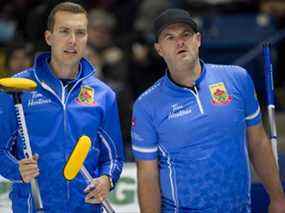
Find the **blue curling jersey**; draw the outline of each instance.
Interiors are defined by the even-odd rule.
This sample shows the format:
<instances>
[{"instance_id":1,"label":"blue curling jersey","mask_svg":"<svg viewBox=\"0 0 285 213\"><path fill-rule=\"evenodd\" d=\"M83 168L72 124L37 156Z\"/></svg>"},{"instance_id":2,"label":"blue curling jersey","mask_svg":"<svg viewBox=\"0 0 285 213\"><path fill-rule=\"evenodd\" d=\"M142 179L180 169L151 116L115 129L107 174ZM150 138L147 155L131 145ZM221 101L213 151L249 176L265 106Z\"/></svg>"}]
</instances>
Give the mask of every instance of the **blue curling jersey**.
<instances>
[{"instance_id":1,"label":"blue curling jersey","mask_svg":"<svg viewBox=\"0 0 285 213\"><path fill-rule=\"evenodd\" d=\"M249 126L256 125L261 122L260 106L257 100L253 83L250 77L243 68L236 66L206 64L202 63L202 71L200 76L196 81L194 90L179 86L172 81L167 74L159 80L136 100L133 111L132 132L132 149L136 160L151 160L158 159L160 172L160 182L162 205L162 212L183 212L216 213L220 212L235 213L243 213L250 212L250 188L251 180L247 147L246 130Z\"/></svg>"}]
</instances>

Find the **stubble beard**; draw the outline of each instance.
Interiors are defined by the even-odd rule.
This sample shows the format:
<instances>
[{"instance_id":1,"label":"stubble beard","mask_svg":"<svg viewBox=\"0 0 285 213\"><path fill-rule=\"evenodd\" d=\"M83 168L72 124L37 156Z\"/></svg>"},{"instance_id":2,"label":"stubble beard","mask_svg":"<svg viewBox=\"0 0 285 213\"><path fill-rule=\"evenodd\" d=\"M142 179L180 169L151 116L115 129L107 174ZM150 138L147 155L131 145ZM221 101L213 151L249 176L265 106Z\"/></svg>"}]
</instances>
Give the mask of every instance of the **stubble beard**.
<instances>
[{"instance_id":1,"label":"stubble beard","mask_svg":"<svg viewBox=\"0 0 285 213\"><path fill-rule=\"evenodd\" d=\"M194 69L198 59L198 54L193 54L195 55L189 55L185 57L187 58L178 59L182 61L179 61L179 63L177 63L176 68L176 70L189 70L190 68L191 72L191 75L194 75Z\"/></svg>"}]
</instances>

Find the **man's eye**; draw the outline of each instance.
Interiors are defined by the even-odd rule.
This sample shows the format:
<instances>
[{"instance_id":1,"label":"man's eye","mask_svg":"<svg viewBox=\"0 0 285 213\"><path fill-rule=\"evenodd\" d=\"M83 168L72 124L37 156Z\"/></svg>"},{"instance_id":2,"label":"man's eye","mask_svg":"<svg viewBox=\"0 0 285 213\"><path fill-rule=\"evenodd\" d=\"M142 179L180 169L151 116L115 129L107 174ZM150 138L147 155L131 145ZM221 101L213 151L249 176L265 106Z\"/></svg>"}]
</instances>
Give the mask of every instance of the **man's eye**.
<instances>
[{"instance_id":1,"label":"man's eye","mask_svg":"<svg viewBox=\"0 0 285 213\"><path fill-rule=\"evenodd\" d=\"M67 30L60 30L59 32L62 34L68 34L70 32Z\"/></svg>"},{"instance_id":2,"label":"man's eye","mask_svg":"<svg viewBox=\"0 0 285 213\"><path fill-rule=\"evenodd\" d=\"M85 36L86 34L86 32L84 31L79 31L78 30L77 35L81 36Z\"/></svg>"},{"instance_id":3,"label":"man's eye","mask_svg":"<svg viewBox=\"0 0 285 213\"><path fill-rule=\"evenodd\" d=\"M173 40L174 37L170 35L169 35L164 38L167 40Z\"/></svg>"},{"instance_id":4,"label":"man's eye","mask_svg":"<svg viewBox=\"0 0 285 213\"><path fill-rule=\"evenodd\" d=\"M186 37L190 37L194 34L190 32L189 32L185 32L184 35Z\"/></svg>"}]
</instances>

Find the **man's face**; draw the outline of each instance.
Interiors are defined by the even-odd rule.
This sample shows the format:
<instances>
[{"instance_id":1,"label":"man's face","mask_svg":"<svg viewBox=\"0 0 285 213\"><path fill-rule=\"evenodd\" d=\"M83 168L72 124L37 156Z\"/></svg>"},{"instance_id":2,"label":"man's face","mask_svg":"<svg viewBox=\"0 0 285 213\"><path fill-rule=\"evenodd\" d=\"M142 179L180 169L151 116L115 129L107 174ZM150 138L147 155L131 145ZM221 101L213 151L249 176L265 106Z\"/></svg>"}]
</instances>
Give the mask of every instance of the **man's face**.
<instances>
[{"instance_id":1,"label":"man's face","mask_svg":"<svg viewBox=\"0 0 285 213\"><path fill-rule=\"evenodd\" d=\"M77 66L80 60L84 55L87 42L87 18L85 14L81 13L77 14L63 11L60 11L55 14L53 30L51 31L46 31L45 36L47 44L51 46L52 58L58 65L63 66Z\"/></svg>"},{"instance_id":2,"label":"man's face","mask_svg":"<svg viewBox=\"0 0 285 213\"><path fill-rule=\"evenodd\" d=\"M172 24L168 26L160 33L158 41L155 45L155 48L160 56L164 58L169 68L175 70L180 68L185 65L185 66L194 65L198 58L199 52L199 48L201 44L201 37L199 33L194 33L192 29L189 25L182 23L178 23L176 24Z\"/></svg>"}]
</instances>

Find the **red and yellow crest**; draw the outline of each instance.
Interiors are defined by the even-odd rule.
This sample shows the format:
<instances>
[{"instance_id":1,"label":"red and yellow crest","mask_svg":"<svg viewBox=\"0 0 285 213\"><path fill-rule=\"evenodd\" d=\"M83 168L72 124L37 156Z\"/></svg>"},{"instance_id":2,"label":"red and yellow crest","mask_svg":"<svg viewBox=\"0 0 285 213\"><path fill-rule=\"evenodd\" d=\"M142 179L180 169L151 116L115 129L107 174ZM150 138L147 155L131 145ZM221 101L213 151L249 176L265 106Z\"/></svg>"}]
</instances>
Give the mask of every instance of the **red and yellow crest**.
<instances>
[{"instance_id":1,"label":"red and yellow crest","mask_svg":"<svg viewBox=\"0 0 285 213\"><path fill-rule=\"evenodd\" d=\"M76 101L78 104L85 105L94 105L96 104L94 98L94 89L92 87L86 86L82 86L80 90L80 92L77 98L76 97Z\"/></svg>"},{"instance_id":2,"label":"red and yellow crest","mask_svg":"<svg viewBox=\"0 0 285 213\"><path fill-rule=\"evenodd\" d=\"M220 82L220 83L213 84L209 86L210 91L211 93L212 99L212 103L216 105L222 105L229 104L232 100L232 96L229 95L225 87L224 83Z\"/></svg>"}]
</instances>

